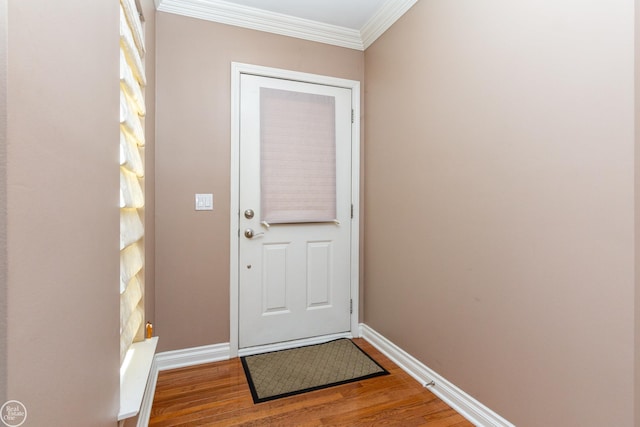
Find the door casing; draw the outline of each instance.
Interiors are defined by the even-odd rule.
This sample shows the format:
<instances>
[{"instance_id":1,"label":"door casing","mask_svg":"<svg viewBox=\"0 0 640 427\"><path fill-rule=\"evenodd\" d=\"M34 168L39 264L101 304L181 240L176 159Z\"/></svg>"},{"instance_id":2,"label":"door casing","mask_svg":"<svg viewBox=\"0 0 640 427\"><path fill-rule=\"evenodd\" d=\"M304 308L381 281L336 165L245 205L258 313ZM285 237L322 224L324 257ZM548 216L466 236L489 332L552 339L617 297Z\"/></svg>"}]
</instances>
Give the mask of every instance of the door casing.
<instances>
[{"instance_id":1,"label":"door casing","mask_svg":"<svg viewBox=\"0 0 640 427\"><path fill-rule=\"evenodd\" d=\"M231 67L231 125L230 212L230 357L238 357L239 311L239 222L240 208L239 204L240 136L240 74L249 74L267 77L284 79L351 89L353 110L352 115L351 192L352 197L353 213L351 232L351 256L350 289L353 307L351 315L351 336L359 337L359 219L360 205L359 201L360 189L360 82L351 80L247 64L232 62Z\"/></svg>"}]
</instances>

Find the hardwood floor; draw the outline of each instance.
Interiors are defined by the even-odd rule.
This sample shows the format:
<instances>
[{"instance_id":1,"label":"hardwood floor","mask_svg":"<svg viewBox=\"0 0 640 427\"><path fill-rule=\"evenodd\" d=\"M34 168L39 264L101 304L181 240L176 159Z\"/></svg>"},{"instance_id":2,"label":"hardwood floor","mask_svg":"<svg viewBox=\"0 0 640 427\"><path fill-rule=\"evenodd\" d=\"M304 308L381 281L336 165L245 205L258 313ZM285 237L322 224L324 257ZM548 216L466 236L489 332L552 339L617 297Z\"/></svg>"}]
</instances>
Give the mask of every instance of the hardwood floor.
<instances>
[{"instance_id":1,"label":"hardwood floor","mask_svg":"<svg viewBox=\"0 0 640 427\"><path fill-rule=\"evenodd\" d=\"M417 382L363 339L353 339L358 345L389 371L390 375L369 379L254 405L239 358L231 360L160 372L158 378L149 426L232 426L236 425L253 426L362 426L385 425L446 427L473 426L469 422Z\"/></svg>"}]
</instances>

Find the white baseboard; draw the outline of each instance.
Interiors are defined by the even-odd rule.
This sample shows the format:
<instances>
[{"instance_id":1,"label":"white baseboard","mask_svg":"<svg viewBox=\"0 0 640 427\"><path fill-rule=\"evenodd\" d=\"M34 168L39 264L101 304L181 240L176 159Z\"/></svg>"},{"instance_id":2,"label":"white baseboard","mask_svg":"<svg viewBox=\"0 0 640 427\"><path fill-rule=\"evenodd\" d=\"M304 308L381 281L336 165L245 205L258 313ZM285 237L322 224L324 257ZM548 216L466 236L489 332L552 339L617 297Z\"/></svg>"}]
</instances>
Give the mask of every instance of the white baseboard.
<instances>
[{"instance_id":1,"label":"white baseboard","mask_svg":"<svg viewBox=\"0 0 640 427\"><path fill-rule=\"evenodd\" d=\"M229 343L216 344L164 352L156 354L156 361L158 365L158 371L173 369L201 364L226 360L230 359L230 348Z\"/></svg>"},{"instance_id":2,"label":"white baseboard","mask_svg":"<svg viewBox=\"0 0 640 427\"><path fill-rule=\"evenodd\" d=\"M515 426L432 370L371 328L364 324L360 324L361 337L370 343L425 387L433 381L433 384L428 386L429 390L475 425L485 427L515 427Z\"/></svg>"}]
</instances>

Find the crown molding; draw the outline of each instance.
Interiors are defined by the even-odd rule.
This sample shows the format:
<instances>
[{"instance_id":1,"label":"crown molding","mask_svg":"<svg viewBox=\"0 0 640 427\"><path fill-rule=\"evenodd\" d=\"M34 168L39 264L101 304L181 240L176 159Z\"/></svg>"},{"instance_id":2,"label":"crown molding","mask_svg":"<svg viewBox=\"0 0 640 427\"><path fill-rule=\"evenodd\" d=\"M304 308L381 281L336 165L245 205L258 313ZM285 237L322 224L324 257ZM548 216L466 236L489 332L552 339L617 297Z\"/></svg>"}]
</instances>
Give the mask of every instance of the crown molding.
<instances>
[{"instance_id":1,"label":"crown molding","mask_svg":"<svg viewBox=\"0 0 640 427\"><path fill-rule=\"evenodd\" d=\"M220 0L159 0L157 10L245 28L334 45L364 51L359 31L347 28L318 22L231 3Z\"/></svg>"},{"instance_id":2,"label":"crown molding","mask_svg":"<svg viewBox=\"0 0 640 427\"><path fill-rule=\"evenodd\" d=\"M362 28L360 32L363 48L366 49L388 29L419 0L388 0Z\"/></svg>"},{"instance_id":3,"label":"crown molding","mask_svg":"<svg viewBox=\"0 0 640 427\"><path fill-rule=\"evenodd\" d=\"M383 6L363 27L360 31L353 29L323 23L236 4L221 0L155 0L156 10L189 17L297 38L343 47L363 51L381 35L418 0L388 0Z\"/></svg>"}]
</instances>

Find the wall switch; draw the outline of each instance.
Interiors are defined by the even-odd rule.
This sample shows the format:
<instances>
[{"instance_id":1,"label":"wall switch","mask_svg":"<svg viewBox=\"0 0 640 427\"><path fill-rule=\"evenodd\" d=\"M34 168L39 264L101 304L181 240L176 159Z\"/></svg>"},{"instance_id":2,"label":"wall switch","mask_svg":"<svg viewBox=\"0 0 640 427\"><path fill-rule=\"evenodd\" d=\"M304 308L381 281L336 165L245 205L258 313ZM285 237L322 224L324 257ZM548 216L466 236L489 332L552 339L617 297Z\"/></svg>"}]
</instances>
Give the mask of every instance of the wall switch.
<instances>
[{"instance_id":1,"label":"wall switch","mask_svg":"<svg viewBox=\"0 0 640 427\"><path fill-rule=\"evenodd\" d=\"M211 194L195 194L195 210L213 210L213 195Z\"/></svg>"}]
</instances>

